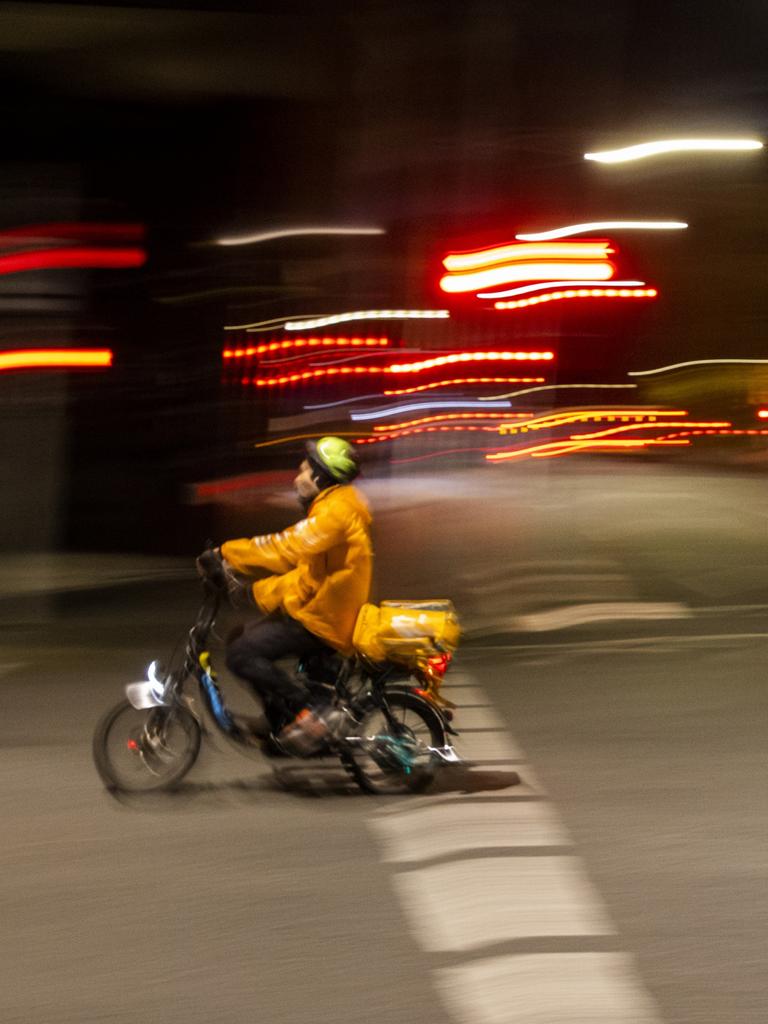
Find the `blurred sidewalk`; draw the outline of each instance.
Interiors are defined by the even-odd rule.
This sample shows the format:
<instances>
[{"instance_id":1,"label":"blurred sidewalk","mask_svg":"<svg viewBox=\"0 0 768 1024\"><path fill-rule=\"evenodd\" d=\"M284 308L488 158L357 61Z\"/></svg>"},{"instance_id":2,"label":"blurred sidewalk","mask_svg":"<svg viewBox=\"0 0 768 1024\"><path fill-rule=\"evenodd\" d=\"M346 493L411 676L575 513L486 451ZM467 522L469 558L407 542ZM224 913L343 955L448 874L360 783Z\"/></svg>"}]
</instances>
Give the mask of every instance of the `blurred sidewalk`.
<instances>
[{"instance_id":1,"label":"blurred sidewalk","mask_svg":"<svg viewBox=\"0 0 768 1024\"><path fill-rule=\"evenodd\" d=\"M179 557L163 557L126 554L60 553L1 553L0 558L0 599L47 596L89 590L107 589L140 583L187 579L194 577L194 565L191 559Z\"/></svg>"}]
</instances>

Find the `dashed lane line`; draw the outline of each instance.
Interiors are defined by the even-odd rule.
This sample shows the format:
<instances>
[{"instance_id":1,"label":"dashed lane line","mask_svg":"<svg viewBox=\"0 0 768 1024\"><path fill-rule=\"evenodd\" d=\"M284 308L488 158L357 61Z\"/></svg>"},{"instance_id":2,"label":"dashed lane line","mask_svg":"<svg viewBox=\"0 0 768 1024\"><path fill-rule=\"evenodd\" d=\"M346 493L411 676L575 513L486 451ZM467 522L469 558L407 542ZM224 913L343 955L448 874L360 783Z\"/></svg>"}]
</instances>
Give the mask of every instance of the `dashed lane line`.
<instances>
[{"instance_id":1,"label":"dashed lane line","mask_svg":"<svg viewBox=\"0 0 768 1024\"><path fill-rule=\"evenodd\" d=\"M519 744L507 733L481 686L465 673L456 672L444 692L457 705L456 726L468 729L455 739L458 753L472 764L443 769L448 790L386 802L368 821L386 861L393 866L393 885L412 934L429 957L433 984L452 1020L462 1024L646 1024L660 1024L661 1016L638 976L632 956L619 950L620 941L599 895L592 886L565 827L546 797ZM463 700L473 706L463 713Z\"/></svg>"}]
</instances>

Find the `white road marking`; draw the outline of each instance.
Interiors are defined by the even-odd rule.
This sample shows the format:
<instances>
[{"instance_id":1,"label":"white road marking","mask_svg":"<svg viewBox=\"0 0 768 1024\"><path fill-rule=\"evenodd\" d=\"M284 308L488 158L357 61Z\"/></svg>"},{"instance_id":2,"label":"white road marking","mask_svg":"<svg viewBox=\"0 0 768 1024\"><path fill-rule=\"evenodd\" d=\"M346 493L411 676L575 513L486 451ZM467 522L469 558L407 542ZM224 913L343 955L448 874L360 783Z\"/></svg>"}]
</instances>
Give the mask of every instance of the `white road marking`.
<instances>
[{"instance_id":1,"label":"white road marking","mask_svg":"<svg viewBox=\"0 0 768 1024\"><path fill-rule=\"evenodd\" d=\"M514 617L510 623L510 628L516 631L547 631L561 629L594 622L626 620L661 620L689 618L693 615L686 605L676 602L609 601L600 603L574 604Z\"/></svg>"},{"instance_id":2,"label":"white road marking","mask_svg":"<svg viewBox=\"0 0 768 1024\"><path fill-rule=\"evenodd\" d=\"M463 733L457 738L455 746L461 757L473 761L519 761L525 759L525 755L521 748L513 742L508 733L502 730L473 733Z\"/></svg>"},{"instance_id":3,"label":"white road marking","mask_svg":"<svg viewBox=\"0 0 768 1024\"><path fill-rule=\"evenodd\" d=\"M453 968L435 971L434 978L439 992L455 1020L461 1024L613 1024L658 1024L660 1018L656 1007L637 976L632 959L628 954L613 952L586 952L582 953L528 954L490 958Z\"/></svg>"},{"instance_id":4,"label":"white road marking","mask_svg":"<svg viewBox=\"0 0 768 1024\"><path fill-rule=\"evenodd\" d=\"M470 859L396 874L394 880L401 904L410 920L412 930L423 948L432 951L467 951L481 948L487 944L531 937L612 935L614 931L595 892L585 876L579 858L567 856Z\"/></svg>"},{"instance_id":5,"label":"white road marking","mask_svg":"<svg viewBox=\"0 0 768 1024\"><path fill-rule=\"evenodd\" d=\"M384 860L392 862L411 862L429 859L437 854L466 852L480 847L491 848L569 845L571 841L567 832L548 804L541 802L519 803L510 815L508 806L499 803L465 802L458 806L454 803L426 805L417 816L389 816L375 818L370 824L384 847ZM506 866L506 870L514 872L514 864Z\"/></svg>"},{"instance_id":6,"label":"white road marking","mask_svg":"<svg viewBox=\"0 0 768 1024\"><path fill-rule=\"evenodd\" d=\"M735 633L711 634L659 635L630 638L561 642L546 642L534 644L519 644L511 640L507 643L488 645L484 645L483 652L495 650L538 651L559 649L577 652L581 650L590 652L614 648L649 647L661 650L663 646L697 644L704 641L717 642L762 639L768 638L768 632L736 632Z\"/></svg>"},{"instance_id":7,"label":"white road marking","mask_svg":"<svg viewBox=\"0 0 768 1024\"><path fill-rule=\"evenodd\" d=\"M572 941L616 934L601 899L587 879L580 858L562 849L571 845L568 833L549 804L540 799L542 791L519 745L502 729L464 733L454 740L459 755L475 763L444 769L445 788L431 796L407 797L381 806L369 821L388 862L409 867L393 875L393 884L414 937L429 952L475 955L485 947L504 942ZM615 952L567 952L521 953L475 960L432 971L433 982L452 1018L460 1024L634 1024L660 1024L660 1016L637 975L631 955ZM499 721L482 689L465 673L456 672L445 688L446 696L457 703L456 726L479 729ZM409 866L452 854L459 859L415 868ZM512 779L514 772L520 776L520 785L498 787L505 773ZM510 855L487 856L486 851L507 849ZM527 645L529 647L579 647L584 645ZM461 702L477 705L462 713ZM458 783L451 790L451 772Z\"/></svg>"},{"instance_id":8,"label":"white road marking","mask_svg":"<svg viewBox=\"0 0 768 1024\"><path fill-rule=\"evenodd\" d=\"M476 707L462 707L457 712L461 719L461 730L476 729L503 729L504 724L500 716L490 707L480 706ZM446 693L447 697L456 703L452 694Z\"/></svg>"}]
</instances>

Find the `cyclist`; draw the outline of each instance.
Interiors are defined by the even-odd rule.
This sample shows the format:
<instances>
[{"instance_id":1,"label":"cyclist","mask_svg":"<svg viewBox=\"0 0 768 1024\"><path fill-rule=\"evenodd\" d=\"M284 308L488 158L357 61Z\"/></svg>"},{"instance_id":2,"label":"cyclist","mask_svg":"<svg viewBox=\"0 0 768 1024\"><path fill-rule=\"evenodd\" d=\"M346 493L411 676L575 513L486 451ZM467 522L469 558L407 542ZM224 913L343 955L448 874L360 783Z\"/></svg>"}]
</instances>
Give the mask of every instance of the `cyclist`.
<instances>
[{"instance_id":1,"label":"cyclist","mask_svg":"<svg viewBox=\"0 0 768 1024\"><path fill-rule=\"evenodd\" d=\"M241 634L227 646L226 664L233 673L248 682L264 703L265 713L279 740L307 748L328 734L331 717L327 708L310 707L311 693L274 662L290 655L306 657L333 649L344 655L352 654L352 634L360 608L369 598L372 570L371 515L365 498L351 483L359 473L358 457L352 445L340 437L327 436L309 444L293 484L306 517L282 532L229 541L221 545L220 552L226 571L249 576L265 568L274 574L248 583L250 595L264 617L246 624Z\"/></svg>"}]
</instances>

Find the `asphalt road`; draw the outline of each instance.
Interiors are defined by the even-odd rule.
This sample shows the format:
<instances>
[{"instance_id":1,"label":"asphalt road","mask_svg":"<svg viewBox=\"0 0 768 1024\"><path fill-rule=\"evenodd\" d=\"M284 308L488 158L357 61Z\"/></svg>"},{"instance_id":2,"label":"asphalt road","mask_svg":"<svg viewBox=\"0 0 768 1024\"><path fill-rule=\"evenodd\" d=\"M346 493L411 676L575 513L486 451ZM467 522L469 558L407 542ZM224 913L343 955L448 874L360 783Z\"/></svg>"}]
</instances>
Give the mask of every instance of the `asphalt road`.
<instances>
[{"instance_id":1,"label":"asphalt road","mask_svg":"<svg viewBox=\"0 0 768 1024\"><path fill-rule=\"evenodd\" d=\"M766 933L765 663L767 651L765 481L759 477L630 465L625 472L593 462L585 469L516 477L409 480L396 488L377 481L369 489L381 504L377 530L379 596L456 596L476 631L457 661L458 726L470 724L461 741L479 768L447 770L437 788L404 811L398 801L364 798L332 766L291 764L277 775L269 764L209 743L180 793L119 803L103 791L90 761L90 735L97 716L177 636L195 606L194 584L141 587L59 600L56 618L6 630L0 658L2 792L0 1018L5 1024L150 1019L173 1022L385 1022L574 1020L525 1002L526 980L514 974L517 963L547 964L550 992L569 992L569 957L629 956L650 1010L615 1011L612 1021L763 1024L768 1000ZM584 915L610 922L573 930L536 928L536 898L528 938L509 938L503 904L532 866L556 863L554 853L576 864L590 893ZM376 821L390 813L413 829L429 814L441 815L414 867L442 883L431 895L450 924L435 931L403 866L387 856ZM679 604L686 613L658 620L605 618L568 629L520 629L524 616L578 605L633 606L660 602ZM519 1000L486 1005L489 985L468 1001L445 983L445 971L484 970L504 954ZM488 936L462 942L468 922L487 913ZM249 698L225 678L228 697L244 708ZM480 824L467 825L477 806L493 809ZM547 832L541 840L523 840L530 828ZM542 918L553 883L540 894ZM545 824L528 821L532 805Z\"/></svg>"}]
</instances>

